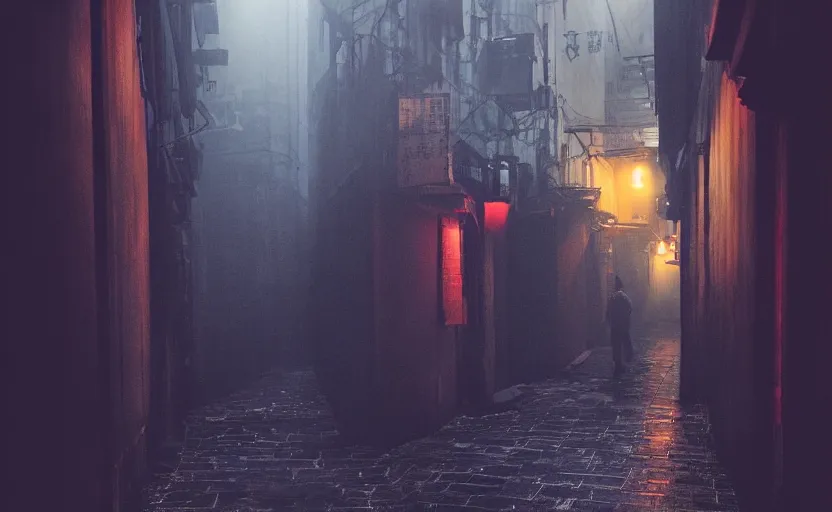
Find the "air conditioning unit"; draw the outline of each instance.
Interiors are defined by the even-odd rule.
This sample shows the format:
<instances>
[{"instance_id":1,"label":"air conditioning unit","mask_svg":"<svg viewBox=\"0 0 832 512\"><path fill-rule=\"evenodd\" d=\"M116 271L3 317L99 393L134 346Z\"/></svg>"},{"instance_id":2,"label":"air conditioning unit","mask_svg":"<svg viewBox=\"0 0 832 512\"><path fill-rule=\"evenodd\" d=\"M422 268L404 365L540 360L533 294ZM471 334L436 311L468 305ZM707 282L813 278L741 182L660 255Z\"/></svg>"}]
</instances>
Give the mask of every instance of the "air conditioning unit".
<instances>
[{"instance_id":1,"label":"air conditioning unit","mask_svg":"<svg viewBox=\"0 0 832 512\"><path fill-rule=\"evenodd\" d=\"M479 85L481 91L488 95L496 97L497 101L514 111L528 111L533 109L534 104L533 66L536 58L535 53L534 34L519 34L487 41L484 46L480 68Z\"/></svg>"}]
</instances>

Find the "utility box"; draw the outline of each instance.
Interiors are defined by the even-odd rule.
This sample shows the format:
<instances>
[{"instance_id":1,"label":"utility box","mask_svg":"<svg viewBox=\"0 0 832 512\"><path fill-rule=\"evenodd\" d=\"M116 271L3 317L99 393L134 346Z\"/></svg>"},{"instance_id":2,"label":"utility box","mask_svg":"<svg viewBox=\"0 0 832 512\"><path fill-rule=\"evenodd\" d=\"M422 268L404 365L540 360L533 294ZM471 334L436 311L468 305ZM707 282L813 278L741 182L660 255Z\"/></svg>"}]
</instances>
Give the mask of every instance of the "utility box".
<instances>
[{"instance_id":1,"label":"utility box","mask_svg":"<svg viewBox=\"0 0 832 512\"><path fill-rule=\"evenodd\" d=\"M535 43L534 34L520 34L496 39L485 42L481 64L480 89L486 94L496 97L497 101L513 111L528 111L533 109L535 92L533 82L533 67L535 60Z\"/></svg>"}]
</instances>

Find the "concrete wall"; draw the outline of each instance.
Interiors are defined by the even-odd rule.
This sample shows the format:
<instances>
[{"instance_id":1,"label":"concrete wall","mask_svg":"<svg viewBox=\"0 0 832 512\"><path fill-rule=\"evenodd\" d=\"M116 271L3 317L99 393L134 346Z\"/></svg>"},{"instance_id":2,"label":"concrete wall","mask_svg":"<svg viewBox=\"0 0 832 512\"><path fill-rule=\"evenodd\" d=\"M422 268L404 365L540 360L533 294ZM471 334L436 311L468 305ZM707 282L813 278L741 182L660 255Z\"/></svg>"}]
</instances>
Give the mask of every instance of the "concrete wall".
<instances>
[{"instance_id":1,"label":"concrete wall","mask_svg":"<svg viewBox=\"0 0 832 512\"><path fill-rule=\"evenodd\" d=\"M554 43L553 72L557 78L556 94L562 96L557 138L559 153L561 144L568 144L568 155L561 155L561 158L568 157L566 170L562 170L564 183L589 185L589 178L583 158L578 158L584 150L575 135L564 133L563 129L569 126L597 124L603 124L605 119L606 75L606 52L616 51L614 43L610 43L609 14L605 0L581 0L561 3L553 8ZM590 49L590 31L600 37L600 47ZM590 134L579 134L584 144L591 144ZM577 51L566 46L570 43L577 43Z\"/></svg>"},{"instance_id":2,"label":"concrete wall","mask_svg":"<svg viewBox=\"0 0 832 512\"><path fill-rule=\"evenodd\" d=\"M630 57L652 55L654 51L654 0L609 0L609 6L613 13L618 40L622 57ZM612 29L612 23L610 23L610 29Z\"/></svg>"},{"instance_id":3,"label":"concrete wall","mask_svg":"<svg viewBox=\"0 0 832 512\"><path fill-rule=\"evenodd\" d=\"M14 22L15 49L6 64L15 70L9 114L18 120L7 155L11 160L3 188L8 246L3 289L7 308L3 323L9 362L6 406L15 414L4 440L4 461L18 477L3 498L4 509L51 510L65 508L67 503L85 510L118 510L134 465L140 465L147 401L147 236L146 173L143 107L138 88L132 3L119 0L97 3L75 0L57 3L44 10L38 5L21 4L9 20ZM46 493L43 482L55 483Z\"/></svg>"}]
</instances>

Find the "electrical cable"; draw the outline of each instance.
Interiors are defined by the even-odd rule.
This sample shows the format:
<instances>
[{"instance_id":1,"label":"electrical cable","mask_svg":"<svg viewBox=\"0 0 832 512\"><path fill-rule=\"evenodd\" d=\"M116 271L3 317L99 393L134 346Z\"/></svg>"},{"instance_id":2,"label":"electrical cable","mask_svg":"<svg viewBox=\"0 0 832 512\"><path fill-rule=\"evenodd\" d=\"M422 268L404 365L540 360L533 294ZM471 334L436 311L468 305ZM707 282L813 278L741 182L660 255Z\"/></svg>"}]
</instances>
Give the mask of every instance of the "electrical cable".
<instances>
[{"instance_id":1,"label":"electrical cable","mask_svg":"<svg viewBox=\"0 0 832 512\"><path fill-rule=\"evenodd\" d=\"M621 53L619 39L614 15L609 0L606 0L606 3L609 13L613 29L613 31L616 43L616 48L619 54Z\"/></svg>"}]
</instances>

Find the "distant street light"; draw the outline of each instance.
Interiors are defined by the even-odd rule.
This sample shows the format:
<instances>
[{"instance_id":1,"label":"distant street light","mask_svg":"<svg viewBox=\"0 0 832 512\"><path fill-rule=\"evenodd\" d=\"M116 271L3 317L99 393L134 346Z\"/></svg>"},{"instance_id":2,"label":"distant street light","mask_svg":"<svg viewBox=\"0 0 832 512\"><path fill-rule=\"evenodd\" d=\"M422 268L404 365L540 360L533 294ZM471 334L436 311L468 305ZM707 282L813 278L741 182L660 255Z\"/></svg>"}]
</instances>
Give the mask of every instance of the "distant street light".
<instances>
[{"instance_id":1,"label":"distant street light","mask_svg":"<svg viewBox=\"0 0 832 512\"><path fill-rule=\"evenodd\" d=\"M632 187L638 189L644 188L644 175L643 177L644 172L641 167L637 167L633 170L632 177Z\"/></svg>"}]
</instances>

